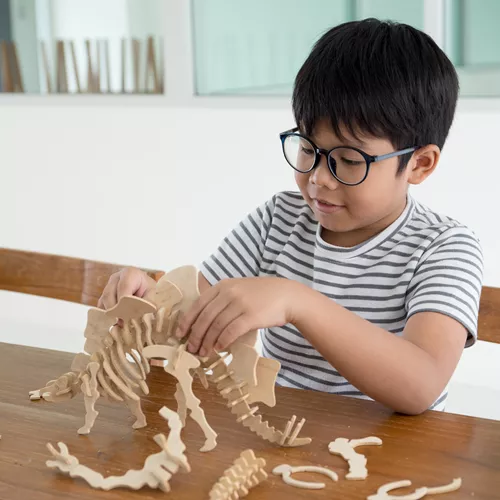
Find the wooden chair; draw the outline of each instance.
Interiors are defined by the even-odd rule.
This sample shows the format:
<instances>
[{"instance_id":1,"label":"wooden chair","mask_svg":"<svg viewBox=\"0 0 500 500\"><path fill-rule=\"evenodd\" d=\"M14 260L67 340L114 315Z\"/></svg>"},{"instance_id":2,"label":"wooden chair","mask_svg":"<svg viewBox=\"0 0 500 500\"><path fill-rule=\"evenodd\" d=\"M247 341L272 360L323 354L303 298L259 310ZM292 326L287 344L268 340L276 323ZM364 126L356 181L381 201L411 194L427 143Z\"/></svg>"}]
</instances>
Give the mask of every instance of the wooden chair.
<instances>
[{"instance_id":1,"label":"wooden chair","mask_svg":"<svg viewBox=\"0 0 500 500\"><path fill-rule=\"evenodd\" d=\"M482 290L480 305L478 325L478 339L489 342L500 344L500 288L488 287L484 286Z\"/></svg>"},{"instance_id":2,"label":"wooden chair","mask_svg":"<svg viewBox=\"0 0 500 500\"><path fill-rule=\"evenodd\" d=\"M120 265L75 258L3 248L0 248L0 290L5 290L59 299L91 306L96 306L99 298L111 274L125 267ZM165 273L156 270L144 269L153 279L157 280Z\"/></svg>"}]
</instances>

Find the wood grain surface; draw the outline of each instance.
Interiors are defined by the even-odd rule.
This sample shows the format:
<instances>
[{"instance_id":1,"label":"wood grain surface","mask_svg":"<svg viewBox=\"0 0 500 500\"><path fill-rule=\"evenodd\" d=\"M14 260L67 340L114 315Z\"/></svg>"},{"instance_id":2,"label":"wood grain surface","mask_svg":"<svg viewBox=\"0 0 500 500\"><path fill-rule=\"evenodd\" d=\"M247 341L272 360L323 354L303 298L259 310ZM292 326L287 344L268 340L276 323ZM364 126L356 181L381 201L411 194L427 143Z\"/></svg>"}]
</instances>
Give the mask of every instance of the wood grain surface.
<instances>
[{"instance_id":1,"label":"wood grain surface","mask_svg":"<svg viewBox=\"0 0 500 500\"><path fill-rule=\"evenodd\" d=\"M447 484L457 477L464 479L461 490L438 498L469 499L500 499L500 422L431 411L417 417L398 416L376 403L316 392L277 388L277 405L273 408L260 407L270 423L281 428L293 414L308 418L301 435L313 437L312 444L299 448L282 448L265 442L237 423L219 395L210 387L207 391L198 383L194 383L195 394L200 398L208 420L219 435L217 449L205 454L198 451L204 442L200 429L189 419L182 434L192 473L179 473L172 478L170 497L177 499L206 499L214 482L243 450L250 448L267 461L268 480L249 492L248 499L364 499L381 485L394 480L410 479L415 487ZM160 432L168 433L168 425L157 412L164 405L175 410L174 379L155 366L148 378L151 394L143 399L143 407L149 423L147 428L135 431L131 427L133 419L124 405L100 400L97 406L100 414L90 436L78 436L77 430L83 422L84 408L81 395L67 403L29 402L27 391L41 387L48 381L69 370L72 354L0 343L1 388L0 393L0 494L1 500L28 499L148 499L164 497L165 493L147 488L137 491L119 489L106 492L93 490L82 480L69 478L44 466L50 457L45 443L65 442L80 462L106 475L122 475L130 468L141 468L147 455L159 452L152 436ZM383 445L357 449L368 457L369 478L364 481L345 481L347 465L341 457L330 455L327 448L329 442L338 437L361 438L378 435L383 441ZM296 489L284 484L280 478L271 474L273 467L284 463L295 465L318 465L330 468L340 475L336 484L323 476L307 473L297 474L298 479L326 482L326 489L314 491Z\"/></svg>"}]
</instances>

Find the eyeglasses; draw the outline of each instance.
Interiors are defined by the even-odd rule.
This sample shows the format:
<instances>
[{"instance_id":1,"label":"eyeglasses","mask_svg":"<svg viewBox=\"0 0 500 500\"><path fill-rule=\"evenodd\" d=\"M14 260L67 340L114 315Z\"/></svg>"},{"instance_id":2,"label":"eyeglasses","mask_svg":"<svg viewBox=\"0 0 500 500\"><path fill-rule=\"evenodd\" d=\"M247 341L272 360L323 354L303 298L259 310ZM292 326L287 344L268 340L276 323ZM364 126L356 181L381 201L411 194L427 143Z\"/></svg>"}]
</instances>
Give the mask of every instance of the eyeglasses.
<instances>
[{"instance_id":1,"label":"eyeglasses","mask_svg":"<svg viewBox=\"0 0 500 500\"><path fill-rule=\"evenodd\" d=\"M325 155L330 172L340 183L350 186L360 185L367 177L372 163L413 152L419 147L411 147L384 155L372 156L357 148L340 146L327 150L319 148L308 138L298 133L298 128L294 128L280 134L283 152L288 163L296 172L305 173L310 172L319 165L321 155Z\"/></svg>"}]
</instances>

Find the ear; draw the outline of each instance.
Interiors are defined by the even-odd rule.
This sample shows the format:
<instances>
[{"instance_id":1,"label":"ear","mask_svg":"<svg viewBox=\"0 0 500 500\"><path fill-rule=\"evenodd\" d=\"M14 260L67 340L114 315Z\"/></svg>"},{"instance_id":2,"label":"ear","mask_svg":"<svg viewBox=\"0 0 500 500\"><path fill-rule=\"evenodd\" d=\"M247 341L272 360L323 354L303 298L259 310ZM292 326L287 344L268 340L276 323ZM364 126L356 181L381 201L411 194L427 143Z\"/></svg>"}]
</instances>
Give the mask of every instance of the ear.
<instances>
[{"instance_id":1,"label":"ear","mask_svg":"<svg viewBox=\"0 0 500 500\"><path fill-rule=\"evenodd\" d=\"M413 154L408 171L408 183L411 184L417 185L423 182L436 168L440 157L440 148L436 145L431 144L418 149Z\"/></svg>"}]
</instances>

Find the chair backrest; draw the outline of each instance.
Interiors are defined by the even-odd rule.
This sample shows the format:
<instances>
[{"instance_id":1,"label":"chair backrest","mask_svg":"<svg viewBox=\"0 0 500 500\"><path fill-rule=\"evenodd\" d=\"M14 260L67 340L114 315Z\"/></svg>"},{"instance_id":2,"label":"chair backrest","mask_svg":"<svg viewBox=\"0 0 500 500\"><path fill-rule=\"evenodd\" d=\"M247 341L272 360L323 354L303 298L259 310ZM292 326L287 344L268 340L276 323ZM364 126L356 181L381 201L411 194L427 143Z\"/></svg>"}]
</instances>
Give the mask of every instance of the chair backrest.
<instances>
[{"instance_id":1,"label":"chair backrest","mask_svg":"<svg viewBox=\"0 0 500 500\"><path fill-rule=\"evenodd\" d=\"M481 340L500 344L500 288L487 287L483 287L481 296L480 305L478 325L478 338Z\"/></svg>"},{"instance_id":2,"label":"chair backrest","mask_svg":"<svg viewBox=\"0 0 500 500\"><path fill-rule=\"evenodd\" d=\"M123 268L121 265L55 255L0 248L0 290L5 290L53 298L79 303L91 306L96 306L99 298L111 274ZM144 269L153 279L157 280L165 273L156 270Z\"/></svg>"}]
</instances>

